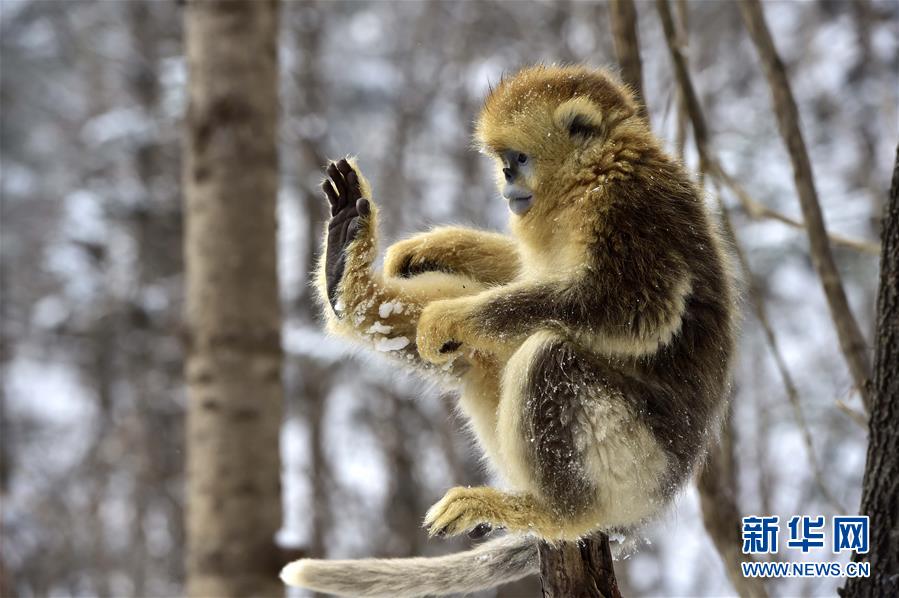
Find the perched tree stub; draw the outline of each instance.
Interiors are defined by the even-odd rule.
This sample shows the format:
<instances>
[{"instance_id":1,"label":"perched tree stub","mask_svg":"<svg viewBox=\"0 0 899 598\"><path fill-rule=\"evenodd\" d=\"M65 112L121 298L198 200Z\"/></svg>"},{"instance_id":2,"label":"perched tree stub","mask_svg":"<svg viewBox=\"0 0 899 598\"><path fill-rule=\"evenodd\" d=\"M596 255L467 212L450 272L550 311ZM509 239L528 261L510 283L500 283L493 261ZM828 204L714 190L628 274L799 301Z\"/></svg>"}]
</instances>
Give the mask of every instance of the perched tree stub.
<instances>
[{"instance_id":1,"label":"perched tree stub","mask_svg":"<svg viewBox=\"0 0 899 598\"><path fill-rule=\"evenodd\" d=\"M561 543L554 546L541 541L539 548L540 572L544 598L621 598L615 574L608 535L599 533L591 537L578 542Z\"/></svg>"}]
</instances>

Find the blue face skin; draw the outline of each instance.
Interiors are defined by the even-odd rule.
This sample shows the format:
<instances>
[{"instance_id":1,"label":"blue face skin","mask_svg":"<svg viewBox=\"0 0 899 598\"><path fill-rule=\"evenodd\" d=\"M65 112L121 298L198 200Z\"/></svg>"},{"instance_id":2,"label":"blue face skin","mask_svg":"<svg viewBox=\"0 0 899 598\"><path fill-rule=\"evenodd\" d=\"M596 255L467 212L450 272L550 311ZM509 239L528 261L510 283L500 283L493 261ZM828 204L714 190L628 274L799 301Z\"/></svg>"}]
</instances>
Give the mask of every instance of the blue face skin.
<instances>
[{"instance_id":1,"label":"blue face skin","mask_svg":"<svg viewBox=\"0 0 899 598\"><path fill-rule=\"evenodd\" d=\"M533 193L528 187L526 182L532 170L531 158L524 153L512 150L502 152L501 157L503 164L503 171L505 178L505 183L502 190L503 197L508 201L510 210L518 216L523 216L531 207L533 203Z\"/></svg>"}]
</instances>

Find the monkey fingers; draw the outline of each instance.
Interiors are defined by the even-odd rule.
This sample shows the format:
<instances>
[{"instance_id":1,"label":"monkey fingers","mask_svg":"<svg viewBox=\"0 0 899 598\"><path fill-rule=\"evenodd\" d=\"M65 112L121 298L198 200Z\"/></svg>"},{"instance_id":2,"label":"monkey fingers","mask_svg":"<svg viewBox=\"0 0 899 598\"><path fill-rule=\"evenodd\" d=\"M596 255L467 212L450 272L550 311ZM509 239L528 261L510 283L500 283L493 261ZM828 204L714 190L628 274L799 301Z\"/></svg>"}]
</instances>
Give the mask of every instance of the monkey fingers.
<instances>
[{"instance_id":1,"label":"monkey fingers","mask_svg":"<svg viewBox=\"0 0 899 598\"><path fill-rule=\"evenodd\" d=\"M371 208L369 200L361 197L361 193L358 176L346 160L341 160L328 166L327 173L330 178L321 185L330 205L331 215L328 225L327 245L325 255L325 269L328 299L335 313L339 318L338 288L343 277L346 263L346 251L370 216Z\"/></svg>"},{"instance_id":2,"label":"monkey fingers","mask_svg":"<svg viewBox=\"0 0 899 598\"><path fill-rule=\"evenodd\" d=\"M464 343L460 324L464 319L464 303L459 300L447 299L432 302L425 307L419 319L416 334L416 343L420 356L425 360L436 365L441 365L451 362L459 355Z\"/></svg>"}]
</instances>

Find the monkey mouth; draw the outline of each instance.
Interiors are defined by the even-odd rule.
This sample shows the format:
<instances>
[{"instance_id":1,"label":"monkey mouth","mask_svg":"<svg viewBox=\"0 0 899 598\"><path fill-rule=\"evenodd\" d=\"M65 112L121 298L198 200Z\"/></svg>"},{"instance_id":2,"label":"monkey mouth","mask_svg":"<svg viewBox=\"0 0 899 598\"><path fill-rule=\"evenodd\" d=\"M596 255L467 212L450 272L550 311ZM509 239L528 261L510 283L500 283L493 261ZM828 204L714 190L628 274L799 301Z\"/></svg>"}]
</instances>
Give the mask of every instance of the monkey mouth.
<instances>
[{"instance_id":1,"label":"monkey mouth","mask_svg":"<svg viewBox=\"0 0 899 598\"><path fill-rule=\"evenodd\" d=\"M512 197L508 198L509 208L515 215L521 216L529 210L533 202L533 196L531 195L521 197Z\"/></svg>"}]
</instances>

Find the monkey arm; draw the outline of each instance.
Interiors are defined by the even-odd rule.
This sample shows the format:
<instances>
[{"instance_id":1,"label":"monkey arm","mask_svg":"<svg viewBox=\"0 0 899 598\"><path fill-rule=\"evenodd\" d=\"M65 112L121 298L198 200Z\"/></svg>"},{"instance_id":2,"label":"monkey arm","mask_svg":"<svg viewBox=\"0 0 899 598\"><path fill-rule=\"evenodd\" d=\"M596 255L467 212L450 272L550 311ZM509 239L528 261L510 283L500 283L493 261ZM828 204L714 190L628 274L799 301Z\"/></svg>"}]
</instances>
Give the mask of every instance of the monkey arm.
<instances>
[{"instance_id":1,"label":"monkey arm","mask_svg":"<svg viewBox=\"0 0 899 598\"><path fill-rule=\"evenodd\" d=\"M325 277L320 274L316 285L325 316L325 327L328 332L392 357L411 367L430 371L434 368L432 363L421 360L415 343L418 320L425 306L433 300L460 296L483 289L482 285L467 278L435 272L424 274L411 279L389 279L371 269L354 269L350 274L349 269L341 284L335 310L328 302ZM459 363L459 374L464 370L464 363Z\"/></svg>"},{"instance_id":2,"label":"monkey arm","mask_svg":"<svg viewBox=\"0 0 899 598\"><path fill-rule=\"evenodd\" d=\"M323 188L331 205L331 217L326 226L322 250L315 278L316 293L324 315L327 331L391 356L410 366L433 370L433 364L421 360L415 345L415 333L422 308L432 300L469 295L484 289L483 285L464 276L433 272L410 279L389 279L375 271L372 264L377 251L377 207L370 201L371 191L368 183L351 161L343 160L328 167L328 174L331 180L324 183Z\"/></svg>"},{"instance_id":3,"label":"monkey arm","mask_svg":"<svg viewBox=\"0 0 899 598\"><path fill-rule=\"evenodd\" d=\"M525 337L541 329L555 328L602 352L638 356L656 351L660 345L667 344L680 328L687 299L691 292L691 278L685 263L675 255L653 253L658 244L628 248L627 257L605 252L577 278L519 282L488 290L471 297L437 301L427 306L421 316L417 334L419 350L425 359L439 363L451 358L454 351L464 349L509 356Z\"/></svg>"},{"instance_id":4,"label":"monkey arm","mask_svg":"<svg viewBox=\"0 0 899 598\"><path fill-rule=\"evenodd\" d=\"M385 255L384 270L387 277L409 278L427 272L437 271L464 275L489 285L508 284L514 280L520 269L520 258L516 243L511 237L499 233L454 226L436 228L397 242L388 248Z\"/></svg>"}]
</instances>

